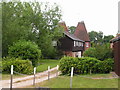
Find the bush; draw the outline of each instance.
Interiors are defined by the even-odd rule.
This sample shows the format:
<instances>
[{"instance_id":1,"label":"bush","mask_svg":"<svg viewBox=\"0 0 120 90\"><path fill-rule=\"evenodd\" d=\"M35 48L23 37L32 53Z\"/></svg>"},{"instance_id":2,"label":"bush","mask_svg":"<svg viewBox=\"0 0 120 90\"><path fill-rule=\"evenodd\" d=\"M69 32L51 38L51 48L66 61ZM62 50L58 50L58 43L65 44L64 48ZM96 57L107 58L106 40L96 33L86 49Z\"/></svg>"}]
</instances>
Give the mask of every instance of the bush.
<instances>
[{"instance_id":1,"label":"bush","mask_svg":"<svg viewBox=\"0 0 120 90\"><path fill-rule=\"evenodd\" d=\"M96 71L94 72L99 73L110 73L108 72L113 71L114 65L114 60L111 58L109 58L96 64L94 67Z\"/></svg>"},{"instance_id":2,"label":"bush","mask_svg":"<svg viewBox=\"0 0 120 90\"><path fill-rule=\"evenodd\" d=\"M37 62L38 58L39 60L41 55L41 49L40 51L37 44L36 46L36 44L29 41L22 40L22 42L20 39L19 41L13 44L13 46L10 46L9 49L8 54L9 52L9 56L17 58L20 57L25 60L28 59L32 61L33 66L35 66Z\"/></svg>"},{"instance_id":3,"label":"bush","mask_svg":"<svg viewBox=\"0 0 120 90\"><path fill-rule=\"evenodd\" d=\"M83 54L83 56L88 57L93 57L98 59L102 61L109 58L113 58L113 54L112 49L111 49L109 44L106 44L102 45L98 45L95 47L94 48L92 47L86 50Z\"/></svg>"},{"instance_id":4,"label":"bush","mask_svg":"<svg viewBox=\"0 0 120 90\"><path fill-rule=\"evenodd\" d=\"M68 74L69 75L71 71L71 67L74 67L74 72L77 72L76 68L77 70L77 65L79 61L78 60L77 58L71 57L63 57L62 59L61 57L60 63L60 67L59 68L62 72L62 74Z\"/></svg>"},{"instance_id":5,"label":"bush","mask_svg":"<svg viewBox=\"0 0 120 90\"><path fill-rule=\"evenodd\" d=\"M60 64L60 68L59 68L62 73L62 74L66 74L70 75L71 69L71 67L74 67L74 74L86 74L91 72L92 73L110 73L108 72L112 71L113 67L113 63L114 63L113 59L107 59L103 61L101 61L95 58L87 57L81 58L67 57L63 57L62 59L61 57Z\"/></svg>"},{"instance_id":6,"label":"bush","mask_svg":"<svg viewBox=\"0 0 120 90\"><path fill-rule=\"evenodd\" d=\"M11 65L13 65L13 67L14 71L25 74L29 74L33 72L33 68L32 64L30 60L26 60L14 59L14 61L12 57L12 60L6 60L2 61L2 71L5 72L10 73L11 71L10 72L11 68Z\"/></svg>"}]
</instances>

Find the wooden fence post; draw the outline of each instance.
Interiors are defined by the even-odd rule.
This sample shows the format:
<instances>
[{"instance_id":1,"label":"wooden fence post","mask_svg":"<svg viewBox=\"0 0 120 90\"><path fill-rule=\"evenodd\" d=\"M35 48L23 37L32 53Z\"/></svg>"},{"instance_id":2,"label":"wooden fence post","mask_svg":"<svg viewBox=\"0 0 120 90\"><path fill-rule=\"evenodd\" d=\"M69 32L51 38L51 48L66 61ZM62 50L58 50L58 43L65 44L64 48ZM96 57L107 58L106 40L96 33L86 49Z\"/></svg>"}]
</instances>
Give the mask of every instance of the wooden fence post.
<instances>
[{"instance_id":1,"label":"wooden fence post","mask_svg":"<svg viewBox=\"0 0 120 90\"><path fill-rule=\"evenodd\" d=\"M56 77L57 76L58 76L59 65L57 65Z\"/></svg>"},{"instance_id":2,"label":"wooden fence post","mask_svg":"<svg viewBox=\"0 0 120 90\"><path fill-rule=\"evenodd\" d=\"M33 84L35 87L35 77L36 71L36 67L34 67L34 75Z\"/></svg>"},{"instance_id":3,"label":"wooden fence post","mask_svg":"<svg viewBox=\"0 0 120 90\"><path fill-rule=\"evenodd\" d=\"M11 65L11 81L10 86L10 90L12 90L12 86L13 78L13 65Z\"/></svg>"},{"instance_id":4,"label":"wooden fence post","mask_svg":"<svg viewBox=\"0 0 120 90\"><path fill-rule=\"evenodd\" d=\"M50 66L48 66L48 81L50 77Z\"/></svg>"},{"instance_id":5,"label":"wooden fence post","mask_svg":"<svg viewBox=\"0 0 120 90\"><path fill-rule=\"evenodd\" d=\"M72 66L71 70L71 74L70 83L70 88L72 88L72 83L73 71L74 68Z\"/></svg>"}]
</instances>

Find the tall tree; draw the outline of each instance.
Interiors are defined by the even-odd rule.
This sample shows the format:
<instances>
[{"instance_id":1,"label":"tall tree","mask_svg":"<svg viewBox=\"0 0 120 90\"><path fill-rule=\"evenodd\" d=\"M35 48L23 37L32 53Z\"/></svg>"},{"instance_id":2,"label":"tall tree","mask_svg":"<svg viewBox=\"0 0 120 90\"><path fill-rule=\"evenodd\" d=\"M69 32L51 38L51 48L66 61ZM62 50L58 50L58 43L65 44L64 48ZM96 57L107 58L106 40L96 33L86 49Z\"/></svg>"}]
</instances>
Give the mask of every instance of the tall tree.
<instances>
[{"instance_id":1,"label":"tall tree","mask_svg":"<svg viewBox=\"0 0 120 90\"><path fill-rule=\"evenodd\" d=\"M61 11L57 5L55 4L52 6L50 6L47 2L46 4L35 2L36 3L20 2L3 2L2 5L2 21L3 19L2 28L3 26L2 30L3 40L2 44L3 50L2 48L3 56L6 56L8 51L8 47L14 43L12 42L15 42L21 39L32 40L30 41L36 42L39 46L44 56L49 56L49 55L52 51L56 51L54 47L52 45L52 41L55 40L57 41L62 35L62 30L58 25L58 23L61 19Z\"/></svg>"},{"instance_id":2,"label":"tall tree","mask_svg":"<svg viewBox=\"0 0 120 90\"><path fill-rule=\"evenodd\" d=\"M112 38L114 38L114 36L112 35L105 36L107 35L105 35L103 39L104 44L105 43L109 43Z\"/></svg>"},{"instance_id":3,"label":"tall tree","mask_svg":"<svg viewBox=\"0 0 120 90\"><path fill-rule=\"evenodd\" d=\"M103 36L103 32L102 31L96 32L97 31L92 31L88 33L90 34L89 35L91 42L98 43L102 42Z\"/></svg>"},{"instance_id":4,"label":"tall tree","mask_svg":"<svg viewBox=\"0 0 120 90\"><path fill-rule=\"evenodd\" d=\"M75 31L76 27L74 26L70 26L69 29L69 31L72 35Z\"/></svg>"}]
</instances>

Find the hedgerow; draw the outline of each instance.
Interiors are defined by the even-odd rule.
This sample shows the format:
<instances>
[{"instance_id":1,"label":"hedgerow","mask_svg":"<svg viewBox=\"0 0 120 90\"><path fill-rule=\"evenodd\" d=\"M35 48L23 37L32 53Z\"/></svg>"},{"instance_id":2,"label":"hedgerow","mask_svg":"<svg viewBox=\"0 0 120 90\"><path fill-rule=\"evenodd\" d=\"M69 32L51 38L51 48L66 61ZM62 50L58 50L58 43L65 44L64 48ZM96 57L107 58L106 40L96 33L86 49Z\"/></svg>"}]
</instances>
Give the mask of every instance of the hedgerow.
<instances>
[{"instance_id":1,"label":"hedgerow","mask_svg":"<svg viewBox=\"0 0 120 90\"><path fill-rule=\"evenodd\" d=\"M2 61L2 72L10 73L11 71L11 65L13 65L13 67L14 71L24 74L31 74L33 72L33 68L32 63L30 60L27 60L15 59L13 61L13 57L12 60L8 59L10 60L6 60Z\"/></svg>"},{"instance_id":2,"label":"hedgerow","mask_svg":"<svg viewBox=\"0 0 120 90\"><path fill-rule=\"evenodd\" d=\"M113 59L107 59L103 61L101 61L95 58L87 57L80 58L68 57L63 57L62 59L61 57L60 64L60 68L59 68L63 75L64 74L68 74L69 75L71 71L71 67L74 67L74 74L81 74L96 73L108 73L113 70L113 63L114 65Z\"/></svg>"}]
</instances>

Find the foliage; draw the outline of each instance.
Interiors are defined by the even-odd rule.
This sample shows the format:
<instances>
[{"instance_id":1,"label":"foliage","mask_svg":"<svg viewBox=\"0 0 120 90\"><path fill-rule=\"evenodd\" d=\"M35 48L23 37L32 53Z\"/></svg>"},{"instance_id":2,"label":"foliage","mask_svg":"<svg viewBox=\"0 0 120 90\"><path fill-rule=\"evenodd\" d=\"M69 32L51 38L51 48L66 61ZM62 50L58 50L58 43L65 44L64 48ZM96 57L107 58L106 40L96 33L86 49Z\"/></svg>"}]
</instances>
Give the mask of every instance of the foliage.
<instances>
[{"instance_id":1,"label":"foliage","mask_svg":"<svg viewBox=\"0 0 120 90\"><path fill-rule=\"evenodd\" d=\"M107 59L98 63L94 66L94 72L99 73L110 73L108 72L113 71L114 64L114 60L110 58Z\"/></svg>"},{"instance_id":2,"label":"foliage","mask_svg":"<svg viewBox=\"0 0 120 90\"><path fill-rule=\"evenodd\" d=\"M76 27L74 26L70 26L69 29L69 31L72 35L75 31Z\"/></svg>"},{"instance_id":3,"label":"foliage","mask_svg":"<svg viewBox=\"0 0 120 90\"><path fill-rule=\"evenodd\" d=\"M110 44L108 44L98 45L100 44L96 45L93 49L92 47L86 50L83 54L85 56L89 57L93 57L103 61L104 60L108 58L113 58L113 53L111 47L110 49Z\"/></svg>"},{"instance_id":4,"label":"foliage","mask_svg":"<svg viewBox=\"0 0 120 90\"><path fill-rule=\"evenodd\" d=\"M3 57L8 55L8 47L12 45L13 45L13 43L19 40L24 39L28 41L29 40L33 42L36 42L41 50L44 57L47 57L52 56L53 53L56 53L56 51L54 47L52 45L52 41L55 40L57 41L62 35L62 31L61 27L58 26L58 23L61 19L61 10L60 10L58 5L55 4L51 6L50 7L49 3L30 2L3 2L2 5L2 26L3 24L2 33L3 37L2 38L2 47Z\"/></svg>"},{"instance_id":5,"label":"foliage","mask_svg":"<svg viewBox=\"0 0 120 90\"><path fill-rule=\"evenodd\" d=\"M75 69L77 69L78 64L79 60L77 58L71 57L63 57L62 59L61 57L60 64L60 68L59 68L63 75L64 74L70 74L71 70L71 67L75 67ZM77 71L77 70L74 71L78 72Z\"/></svg>"},{"instance_id":6,"label":"foliage","mask_svg":"<svg viewBox=\"0 0 120 90\"><path fill-rule=\"evenodd\" d=\"M114 38L114 36L112 35L105 36L107 35L105 35L103 39L104 44L105 43L109 43L112 38Z\"/></svg>"},{"instance_id":7,"label":"foliage","mask_svg":"<svg viewBox=\"0 0 120 90\"><path fill-rule=\"evenodd\" d=\"M33 67L31 61L27 60L22 60L18 59L12 60L8 59L10 60L5 59L7 60L2 61L2 72L5 72L10 73L11 71L11 65L13 65L13 67L14 71L25 74L31 74L33 71Z\"/></svg>"},{"instance_id":8,"label":"foliage","mask_svg":"<svg viewBox=\"0 0 120 90\"><path fill-rule=\"evenodd\" d=\"M95 58L87 57L79 58L67 57L63 57L62 59L61 57L60 64L60 68L59 68L62 73L62 74L66 74L70 75L71 69L71 67L74 67L74 74L80 74L95 73L108 73L113 70L113 62L114 64L113 59L109 59L102 61L99 60Z\"/></svg>"},{"instance_id":9,"label":"foliage","mask_svg":"<svg viewBox=\"0 0 120 90\"><path fill-rule=\"evenodd\" d=\"M91 42L98 43L100 43L102 41L103 37L103 32L102 31L96 32L97 31L93 31L89 32L89 35Z\"/></svg>"},{"instance_id":10,"label":"foliage","mask_svg":"<svg viewBox=\"0 0 120 90\"><path fill-rule=\"evenodd\" d=\"M92 48L88 48L86 51L85 50L83 54L85 55L83 56L90 57L95 57L95 52L96 48L90 47Z\"/></svg>"},{"instance_id":11,"label":"foliage","mask_svg":"<svg viewBox=\"0 0 120 90\"><path fill-rule=\"evenodd\" d=\"M35 66L37 62L38 59L39 61L41 54L41 49L40 51L37 44L36 46L36 44L29 41L21 40L19 40L19 41L13 44L14 45L9 47L9 53L8 51L9 55L9 56L17 58L20 57L23 59L26 59L24 60L28 59L32 61L33 66Z\"/></svg>"}]
</instances>

